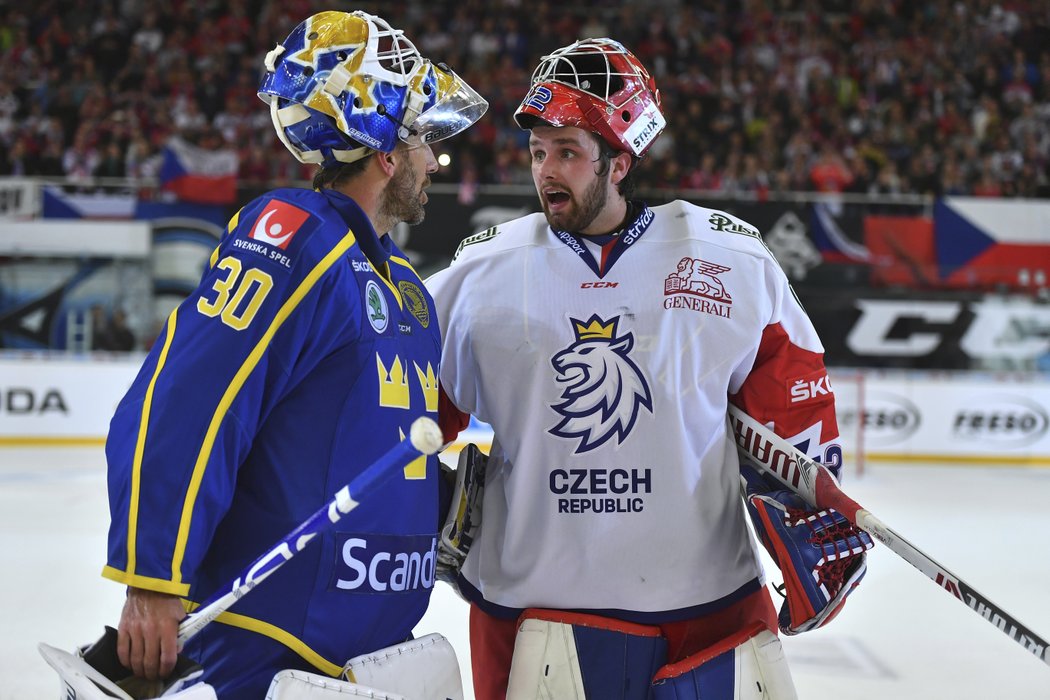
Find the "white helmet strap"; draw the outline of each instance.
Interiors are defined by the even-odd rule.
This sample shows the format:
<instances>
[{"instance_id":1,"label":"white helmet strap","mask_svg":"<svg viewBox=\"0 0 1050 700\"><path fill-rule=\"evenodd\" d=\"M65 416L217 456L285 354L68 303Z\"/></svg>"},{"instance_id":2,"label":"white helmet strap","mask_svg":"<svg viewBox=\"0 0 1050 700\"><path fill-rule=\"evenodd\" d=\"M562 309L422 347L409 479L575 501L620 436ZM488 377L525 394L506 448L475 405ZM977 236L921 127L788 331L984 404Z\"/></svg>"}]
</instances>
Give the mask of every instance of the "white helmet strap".
<instances>
[{"instance_id":1,"label":"white helmet strap","mask_svg":"<svg viewBox=\"0 0 1050 700\"><path fill-rule=\"evenodd\" d=\"M324 157L320 150L301 150L289 141L284 129L310 117L308 110L300 104L292 103L282 108L278 106L279 99L271 97L270 104L271 119L275 126L275 130L280 140L291 153L302 163L319 164L324 163ZM366 157L375 152L372 148L362 146L354 149L331 149L332 156L337 160L343 163L351 163Z\"/></svg>"},{"instance_id":2,"label":"white helmet strap","mask_svg":"<svg viewBox=\"0 0 1050 700\"><path fill-rule=\"evenodd\" d=\"M267 53L264 60L264 64L268 72L275 72L276 68L276 61L285 50L284 46L278 43L276 47Z\"/></svg>"}]
</instances>

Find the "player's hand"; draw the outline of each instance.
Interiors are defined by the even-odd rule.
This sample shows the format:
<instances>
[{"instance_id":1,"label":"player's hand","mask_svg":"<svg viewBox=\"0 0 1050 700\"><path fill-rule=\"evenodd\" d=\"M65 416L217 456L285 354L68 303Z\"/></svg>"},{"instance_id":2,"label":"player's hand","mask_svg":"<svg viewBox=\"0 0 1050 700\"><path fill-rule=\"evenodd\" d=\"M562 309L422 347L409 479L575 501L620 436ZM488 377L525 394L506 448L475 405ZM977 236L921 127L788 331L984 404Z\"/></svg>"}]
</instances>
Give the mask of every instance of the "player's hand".
<instances>
[{"instance_id":1,"label":"player's hand","mask_svg":"<svg viewBox=\"0 0 1050 700\"><path fill-rule=\"evenodd\" d=\"M178 651L177 635L179 623L186 615L178 596L130 587L118 628L117 654L120 662L137 676L152 680L165 679L172 671L176 662Z\"/></svg>"}]
</instances>

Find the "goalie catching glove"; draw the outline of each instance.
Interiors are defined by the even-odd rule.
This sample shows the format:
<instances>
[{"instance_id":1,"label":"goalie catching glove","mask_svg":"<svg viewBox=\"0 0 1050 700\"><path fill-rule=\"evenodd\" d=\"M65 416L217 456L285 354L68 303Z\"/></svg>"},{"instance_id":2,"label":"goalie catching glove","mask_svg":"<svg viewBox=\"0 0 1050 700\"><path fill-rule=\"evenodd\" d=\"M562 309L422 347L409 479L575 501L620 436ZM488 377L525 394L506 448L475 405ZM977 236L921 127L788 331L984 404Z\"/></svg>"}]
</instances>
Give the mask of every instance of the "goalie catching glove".
<instances>
[{"instance_id":1,"label":"goalie catching glove","mask_svg":"<svg viewBox=\"0 0 1050 700\"><path fill-rule=\"evenodd\" d=\"M866 551L874 546L869 534L852 525L846 518L833 509L814 510L797 495L771 483L750 465L740 465L747 508L761 542L780 570L784 580L785 601L778 615L779 627L784 634L793 635L821 627L837 615L849 594L855 589L866 572Z\"/></svg>"},{"instance_id":2,"label":"goalie catching glove","mask_svg":"<svg viewBox=\"0 0 1050 700\"><path fill-rule=\"evenodd\" d=\"M473 444L468 444L460 453L457 469L453 470L445 465L441 465L441 489L444 493L442 500L442 511L445 515L441 529L437 560L437 578L450 584L459 593L457 579L464 561L481 525L483 491L488 457Z\"/></svg>"}]
</instances>

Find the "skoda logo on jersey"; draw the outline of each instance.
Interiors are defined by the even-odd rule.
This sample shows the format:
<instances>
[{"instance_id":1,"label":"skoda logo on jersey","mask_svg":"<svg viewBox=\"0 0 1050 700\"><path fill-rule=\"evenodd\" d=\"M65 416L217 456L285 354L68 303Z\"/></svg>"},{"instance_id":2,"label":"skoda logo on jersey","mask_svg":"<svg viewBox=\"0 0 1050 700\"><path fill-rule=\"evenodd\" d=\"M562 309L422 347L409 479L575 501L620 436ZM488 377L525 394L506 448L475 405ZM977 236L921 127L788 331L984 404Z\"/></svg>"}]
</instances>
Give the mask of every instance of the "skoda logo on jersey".
<instances>
[{"instance_id":1,"label":"skoda logo on jersey","mask_svg":"<svg viewBox=\"0 0 1050 700\"><path fill-rule=\"evenodd\" d=\"M553 356L551 363L557 374L556 381L564 387L559 402L551 406L561 417L561 421L547 432L555 436L580 441L574 452L580 454L597 448L615 436L621 444L631 431L642 408L652 412L651 393L642 371L629 356L635 342L631 332L618 334L619 316L606 321L593 314L585 323L570 317L575 339L570 346Z\"/></svg>"},{"instance_id":2,"label":"skoda logo on jersey","mask_svg":"<svg viewBox=\"0 0 1050 700\"><path fill-rule=\"evenodd\" d=\"M365 312L372 327L377 333L383 333L389 325L389 309L386 299L379 286L374 280L370 280L366 283L365 290L365 299L366 305Z\"/></svg>"}]
</instances>

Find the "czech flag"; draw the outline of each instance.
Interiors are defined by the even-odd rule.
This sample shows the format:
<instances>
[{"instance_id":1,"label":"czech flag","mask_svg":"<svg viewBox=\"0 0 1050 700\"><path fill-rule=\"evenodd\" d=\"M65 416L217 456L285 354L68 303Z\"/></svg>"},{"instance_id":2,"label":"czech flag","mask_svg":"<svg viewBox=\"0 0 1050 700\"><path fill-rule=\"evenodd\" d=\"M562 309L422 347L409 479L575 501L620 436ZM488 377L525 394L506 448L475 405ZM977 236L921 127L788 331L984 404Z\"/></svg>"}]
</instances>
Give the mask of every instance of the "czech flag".
<instances>
[{"instance_id":1,"label":"czech flag","mask_svg":"<svg viewBox=\"0 0 1050 700\"><path fill-rule=\"evenodd\" d=\"M177 136L170 139L164 149L159 177L162 188L175 194L180 201L207 204L233 204L236 200L236 189L239 161L237 153L232 149L206 150L192 144Z\"/></svg>"},{"instance_id":2,"label":"czech flag","mask_svg":"<svg viewBox=\"0 0 1050 700\"><path fill-rule=\"evenodd\" d=\"M1043 201L962 197L948 197L936 202L933 214L937 261L944 284L953 287L984 287L996 285L1025 288L1031 285L1044 288L1050 278L1050 205Z\"/></svg>"}]
</instances>

